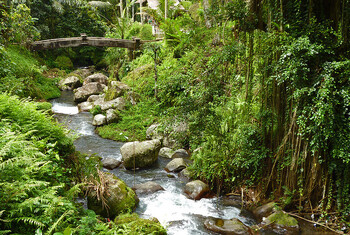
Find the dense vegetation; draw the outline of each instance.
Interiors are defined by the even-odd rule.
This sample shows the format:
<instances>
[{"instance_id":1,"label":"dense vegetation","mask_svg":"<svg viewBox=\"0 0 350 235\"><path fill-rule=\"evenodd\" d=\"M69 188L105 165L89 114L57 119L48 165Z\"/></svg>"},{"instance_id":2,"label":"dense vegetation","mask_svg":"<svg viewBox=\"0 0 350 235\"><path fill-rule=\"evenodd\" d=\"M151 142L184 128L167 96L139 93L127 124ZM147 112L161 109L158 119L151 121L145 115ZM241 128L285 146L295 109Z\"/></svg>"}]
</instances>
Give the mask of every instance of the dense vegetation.
<instances>
[{"instance_id":1,"label":"dense vegetation","mask_svg":"<svg viewBox=\"0 0 350 235\"><path fill-rule=\"evenodd\" d=\"M254 0L210 1L184 1L177 8L169 1L166 18L164 13L164 1L160 0L160 10L142 9L144 13L153 18L164 34L164 42L147 44L143 51L132 53L133 61L129 61L130 53L123 49L107 49L104 55L88 48L62 50L45 55L51 67L61 64L56 55L64 55L77 64L76 60L82 53L94 59L87 60L106 67L111 79L119 79L128 84L141 96L138 104L121 114L122 122L101 128L100 133L106 137L125 141L125 137L143 139L145 131L151 123L157 121L163 123L163 130L167 131L168 124L185 121L189 127L187 135L180 138L182 145L193 150L201 148L192 155L193 160L192 171L193 175L206 181L218 192L243 191L245 198L257 202L270 198L279 201L285 209L315 213L320 220L336 225L349 224L350 218L350 110L350 50L349 38L350 0L329 1L325 0L271 1ZM16 51L24 49L7 46L11 43L26 42L36 38L74 36L83 31L96 36L105 34L110 37L127 38L138 36L144 39L152 39L150 25L132 21L132 4L128 1L115 2L83 1L36 0L24 2L28 5L1 5L1 37L0 69L1 89L23 96L40 96L38 80L41 76L36 71L44 69L37 64L34 69L17 70ZM55 93L50 91L47 96L42 92L41 98L53 97ZM31 86L22 85L29 81ZM141 21L139 14L136 20ZM26 89L15 89L22 86Z\"/></svg>"}]
</instances>

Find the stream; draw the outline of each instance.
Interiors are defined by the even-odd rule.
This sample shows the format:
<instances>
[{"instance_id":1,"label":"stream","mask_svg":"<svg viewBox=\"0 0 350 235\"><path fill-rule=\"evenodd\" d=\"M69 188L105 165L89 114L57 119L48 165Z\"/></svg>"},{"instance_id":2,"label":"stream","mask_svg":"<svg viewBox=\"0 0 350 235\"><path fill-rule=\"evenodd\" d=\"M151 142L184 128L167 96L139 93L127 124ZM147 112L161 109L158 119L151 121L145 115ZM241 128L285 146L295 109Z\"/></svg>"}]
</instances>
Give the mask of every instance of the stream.
<instances>
[{"instance_id":1,"label":"stream","mask_svg":"<svg viewBox=\"0 0 350 235\"><path fill-rule=\"evenodd\" d=\"M139 196L140 202L135 212L143 218L156 217L167 230L168 234L179 234L183 235L188 234L213 234L204 228L204 220L208 217L214 217L224 219L228 219L237 218L247 225L251 225L256 222L248 216L241 215L241 210L235 207L225 205L222 198L219 197L207 199L206 198L196 201L187 198L182 191L187 182L176 174L169 175L163 168L171 160L167 159L159 158L157 164L153 167L149 169L134 171L127 170L122 167L111 170L103 169L114 174L125 182L131 187L136 184L152 181L156 182L163 187L166 191L159 191L150 195L143 195ZM103 139L94 132L95 127L92 124L92 114L84 112L79 113L77 106L73 100L73 93L70 91L63 91L61 97L51 101L53 111L58 121L74 131L79 137L75 142L76 151L89 154L96 154L104 158L109 157L121 160L120 148L124 143Z\"/></svg>"}]
</instances>

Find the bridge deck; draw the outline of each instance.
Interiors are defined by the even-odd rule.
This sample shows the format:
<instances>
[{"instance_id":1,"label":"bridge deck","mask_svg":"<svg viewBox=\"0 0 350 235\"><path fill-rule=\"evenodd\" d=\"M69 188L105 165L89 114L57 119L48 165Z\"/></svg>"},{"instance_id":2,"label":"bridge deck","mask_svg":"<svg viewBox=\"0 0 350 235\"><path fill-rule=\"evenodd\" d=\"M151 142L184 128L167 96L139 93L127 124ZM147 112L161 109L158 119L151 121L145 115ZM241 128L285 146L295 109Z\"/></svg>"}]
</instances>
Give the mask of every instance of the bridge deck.
<instances>
[{"instance_id":1,"label":"bridge deck","mask_svg":"<svg viewBox=\"0 0 350 235\"><path fill-rule=\"evenodd\" d=\"M44 40L34 42L30 45L32 50L40 50L60 48L71 47L85 46L104 47L116 47L127 48L133 50L139 49L139 48L142 43L141 39L135 38L133 40L119 39L112 38L96 37L88 37L83 33L81 37L64 38L60 38Z\"/></svg>"}]
</instances>

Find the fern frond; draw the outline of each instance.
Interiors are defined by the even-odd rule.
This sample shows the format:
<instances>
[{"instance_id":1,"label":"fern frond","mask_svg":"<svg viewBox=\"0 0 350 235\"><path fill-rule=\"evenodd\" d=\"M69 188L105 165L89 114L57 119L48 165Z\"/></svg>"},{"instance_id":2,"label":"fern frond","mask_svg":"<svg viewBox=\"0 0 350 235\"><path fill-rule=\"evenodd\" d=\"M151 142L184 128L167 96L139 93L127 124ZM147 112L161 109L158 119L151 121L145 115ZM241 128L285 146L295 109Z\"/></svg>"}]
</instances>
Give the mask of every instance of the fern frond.
<instances>
[{"instance_id":1,"label":"fern frond","mask_svg":"<svg viewBox=\"0 0 350 235\"><path fill-rule=\"evenodd\" d=\"M18 222L22 221L27 224L34 225L41 228L45 226L43 223L31 217L21 217L16 219L14 219Z\"/></svg>"},{"instance_id":2,"label":"fern frond","mask_svg":"<svg viewBox=\"0 0 350 235\"><path fill-rule=\"evenodd\" d=\"M50 235L62 221L65 217L74 213L74 211L73 210L69 210L69 211L64 212L60 217L49 229L47 233L48 234Z\"/></svg>"},{"instance_id":3,"label":"fern frond","mask_svg":"<svg viewBox=\"0 0 350 235\"><path fill-rule=\"evenodd\" d=\"M86 184L84 183L80 183L78 184L77 184L70 188L65 194L67 198L74 199L81 191L82 193L82 189Z\"/></svg>"}]
</instances>

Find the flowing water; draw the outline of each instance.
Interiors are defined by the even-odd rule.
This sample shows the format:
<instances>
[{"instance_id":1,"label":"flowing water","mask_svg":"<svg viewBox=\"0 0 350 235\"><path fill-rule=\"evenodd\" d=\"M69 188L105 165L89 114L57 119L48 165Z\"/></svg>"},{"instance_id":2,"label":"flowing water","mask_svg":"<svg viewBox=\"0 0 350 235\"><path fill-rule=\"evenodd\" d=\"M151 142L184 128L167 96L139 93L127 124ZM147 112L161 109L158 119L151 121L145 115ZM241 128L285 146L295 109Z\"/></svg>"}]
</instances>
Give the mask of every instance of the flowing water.
<instances>
[{"instance_id":1,"label":"flowing water","mask_svg":"<svg viewBox=\"0 0 350 235\"><path fill-rule=\"evenodd\" d=\"M191 200L184 195L183 190L186 182L175 174L170 175L163 169L169 160L160 158L155 166L150 169L135 171L130 171L126 170L121 167L110 171L123 180L131 187L136 184L152 181L159 183L165 190L157 192L151 195L139 196L140 202L136 210L139 215L144 218L148 218L155 217L167 228L168 234L179 234L183 235L188 234L212 234L203 227L204 220L208 217L213 217L225 219L237 218L247 225L254 225L254 220L248 217L242 216L240 209L232 206L225 206L221 198L202 199L197 201ZM95 153L103 158L108 157L114 158L121 160L120 148L124 143L103 139L96 134L92 125L92 115L89 113L79 113L76 105L73 101L73 92L63 92L60 98L52 100L53 110L58 121L64 124L80 137L75 142L76 149L81 152L91 154Z\"/></svg>"}]
</instances>

